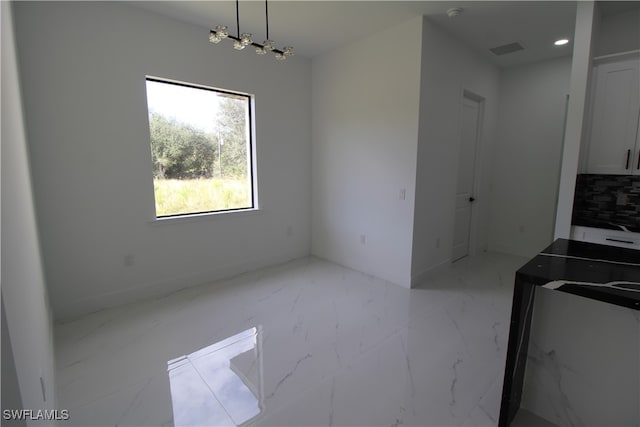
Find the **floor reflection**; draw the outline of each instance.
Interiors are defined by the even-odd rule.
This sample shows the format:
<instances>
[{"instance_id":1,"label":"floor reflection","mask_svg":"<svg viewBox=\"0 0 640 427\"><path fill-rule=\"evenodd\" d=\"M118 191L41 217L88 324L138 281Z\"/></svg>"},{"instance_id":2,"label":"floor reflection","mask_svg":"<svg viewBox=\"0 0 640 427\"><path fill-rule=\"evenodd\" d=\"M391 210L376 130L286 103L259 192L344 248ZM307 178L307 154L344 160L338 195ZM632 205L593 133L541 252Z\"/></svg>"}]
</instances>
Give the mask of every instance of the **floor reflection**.
<instances>
[{"instance_id":1,"label":"floor reflection","mask_svg":"<svg viewBox=\"0 0 640 427\"><path fill-rule=\"evenodd\" d=\"M263 399L261 327L257 326L249 329L190 354L168 361L168 368L173 408L174 426L239 426L248 423L260 414L263 408Z\"/></svg>"}]
</instances>

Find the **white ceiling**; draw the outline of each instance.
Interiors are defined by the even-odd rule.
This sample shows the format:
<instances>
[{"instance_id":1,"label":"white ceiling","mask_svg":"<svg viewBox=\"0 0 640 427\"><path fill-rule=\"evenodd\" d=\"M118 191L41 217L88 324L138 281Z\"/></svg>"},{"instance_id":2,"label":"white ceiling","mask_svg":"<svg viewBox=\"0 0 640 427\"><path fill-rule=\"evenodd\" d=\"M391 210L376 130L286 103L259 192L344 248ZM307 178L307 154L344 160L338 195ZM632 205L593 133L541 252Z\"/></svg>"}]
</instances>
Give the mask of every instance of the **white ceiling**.
<instances>
[{"instance_id":1,"label":"white ceiling","mask_svg":"<svg viewBox=\"0 0 640 427\"><path fill-rule=\"evenodd\" d=\"M270 34L278 46L293 45L297 55L311 58L336 48L352 40L361 38L416 16L425 15L444 29L478 51L499 66L511 66L571 54L572 43L563 47L555 47L552 42L561 37L573 37L576 3L561 1L325 1L303 0L291 1L269 0ZM146 1L133 3L138 7L176 18L202 27L207 30L219 24L228 26L231 32L235 34L235 1ZM264 1L240 0L240 31L253 33L256 40L261 41L264 37ZM517 41L525 46L525 50L498 57L487 49ZM453 20L446 15L446 10L453 7L462 7L465 11ZM398 40L399 48L403 40Z\"/></svg>"}]
</instances>

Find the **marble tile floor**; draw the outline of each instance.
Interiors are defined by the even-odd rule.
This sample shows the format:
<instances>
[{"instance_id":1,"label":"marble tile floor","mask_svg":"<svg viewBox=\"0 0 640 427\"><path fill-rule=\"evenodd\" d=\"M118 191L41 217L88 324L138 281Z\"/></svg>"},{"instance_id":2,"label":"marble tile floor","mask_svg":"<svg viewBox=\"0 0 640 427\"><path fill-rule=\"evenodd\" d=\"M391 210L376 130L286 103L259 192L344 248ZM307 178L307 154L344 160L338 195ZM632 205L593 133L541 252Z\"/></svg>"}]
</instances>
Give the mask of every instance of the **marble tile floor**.
<instances>
[{"instance_id":1,"label":"marble tile floor","mask_svg":"<svg viewBox=\"0 0 640 427\"><path fill-rule=\"evenodd\" d=\"M312 257L241 275L229 280L184 290L164 297L99 312L56 326L55 338L59 408L69 409L71 419L59 425L96 426L246 425L265 426L496 426L505 358L514 273L526 260L515 256L487 253L459 261L411 291L377 278Z\"/></svg>"}]
</instances>

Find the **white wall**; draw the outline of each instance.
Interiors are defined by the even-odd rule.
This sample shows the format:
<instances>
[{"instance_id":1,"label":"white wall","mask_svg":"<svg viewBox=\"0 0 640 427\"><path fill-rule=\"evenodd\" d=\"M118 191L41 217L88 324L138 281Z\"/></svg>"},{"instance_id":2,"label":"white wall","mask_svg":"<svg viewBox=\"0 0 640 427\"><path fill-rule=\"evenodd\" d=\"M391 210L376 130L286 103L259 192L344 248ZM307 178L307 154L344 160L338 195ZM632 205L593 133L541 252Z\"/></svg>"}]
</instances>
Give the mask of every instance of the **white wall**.
<instances>
[{"instance_id":1,"label":"white wall","mask_svg":"<svg viewBox=\"0 0 640 427\"><path fill-rule=\"evenodd\" d=\"M594 43L594 56L598 56L629 51L640 49L640 5L636 9L614 14L602 16L598 36Z\"/></svg>"},{"instance_id":2,"label":"white wall","mask_svg":"<svg viewBox=\"0 0 640 427\"><path fill-rule=\"evenodd\" d=\"M0 331L1 344L0 348L1 354L1 385L0 400L2 410L20 409L24 409L20 392L20 388L17 376L13 351L10 339L10 334L8 329L4 305L4 300L1 301L1 333ZM12 425L26 426L26 420L16 420ZM5 423L3 419L2 423L3 427Z\"/></svg>"},{"instance_id":3,"label":"white wall","mask_svg":"<svg viewBox=\"0 0 640 427\"><path fill-rule=\"evenodd\" d=\"M2 37L1 100L1 133L2 147L1 170L1 231L2 265L1 275L2 299L6 313L6 326L10 337L22 404L27 409L51 409L56 407L52 319L42 267L31 187L30 169L27 152L14 42L13 23L11 17L11 2L1 2ZM46 402L41 389L41 377L44 382ZM3 390L5 380L3 376Z\"/></svg>"},{"instance_id":4,"label":"white wall","mask_svg":"<svg viewBox=\"0 0 640 427\"><path fill-rule=\"evenodd\" d=\"M561 159L566 97L569 92L569 82L571 70L571 57L566 57L505 69L501 73L500 87L499 120L493 160L491 218L489 246L491 250L532 257L553 241L553 234Z\"/></svg>"},{"instance_id":5,"label":"white wall","mask_svg":"<svg viewBox=\"0 0 640 427\"><path fill-rule=\"evenodd\" d=\"M481 130L480 155L476 162L478 191L473 213L477 232L474 238L477 250L486 249L488 237L490 158L494 136L498 93L498 69L432 23L425 17L422 35L422 62L421 69L419 141L417 159L416 194L413 237L412 274L414 281L419 281L421 276L450 262L452 254L456 185L460 137L460 118L463 90L468 90L485 99L484 123ZM441 243L437 248L437 239Z\"/></svg>"},{"instance_id":6,"label":"white wall","mask_svg":"<svg viewBox=\"0 0 640 427\"><path fill-rule=\"evenodd\" d=\"M576 178L580 156L580 149L582 137L586 126L585 117L587 102L587 93L591 70L592 42L598 27L594 1L584 1L577 4L576 13L576 22L573 42L574 44L569 91L570 97L568 106L562 158L562 166L558 194L558 203L555 223L554 238L563 238L568 239L570 235L572 212Z\"/></svg>"},{"instance_id":7,"label":"white wall","mask_svg":"<svg viewBox=\"0 0 640 427\"><path fill-rule=\"evenodd\" d=\"M421 17L414 19L313 59L312 97L313 101L312 205L312 254L376 276L406 287L410 287L410 268L418 121ZM406 190L406 200L400 200L400 189Z\"/></svg>"},{"instance_id":8,"label":"white wall","mask_svg":"<svg viewBox=\"0 0 640 427\"><path fill-rule=\"evenodd\" d=\"M63 318L205 282L309 254L310 243L310 62L298 56L282 63L271 57L259 57L250 49L237 53L228 42L215 45L208 42L208 29L200 28L116 2L19 2L15 4L18 54L21 67L25 109L45 267L56 317ZM255 94L259 212L222 214L191 220L155 223L151 162L145 88L145 74ZM127 267L124 259L133 255L134 265Z\"/></svg>"}]
</instances>

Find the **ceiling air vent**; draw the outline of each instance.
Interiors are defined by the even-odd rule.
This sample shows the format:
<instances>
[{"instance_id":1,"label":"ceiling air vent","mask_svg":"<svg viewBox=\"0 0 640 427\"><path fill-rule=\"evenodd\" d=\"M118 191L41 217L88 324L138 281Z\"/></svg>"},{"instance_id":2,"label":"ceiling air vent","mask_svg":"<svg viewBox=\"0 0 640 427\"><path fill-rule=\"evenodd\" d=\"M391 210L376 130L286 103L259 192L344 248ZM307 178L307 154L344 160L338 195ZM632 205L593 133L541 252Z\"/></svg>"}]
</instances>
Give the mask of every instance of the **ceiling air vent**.
<instances>
[{"instance_id":1,"label":"ceiling air vent","mask_svg":"<svg viewBox=\"0 0 640 427\"><path fill-rule=\"evenodd\" d=\"M499 56L511 53L522 50L525 48L518 42L514 42L507 44L488 49L492 52L492 53Z\"/></svg>"}]
</instances>

